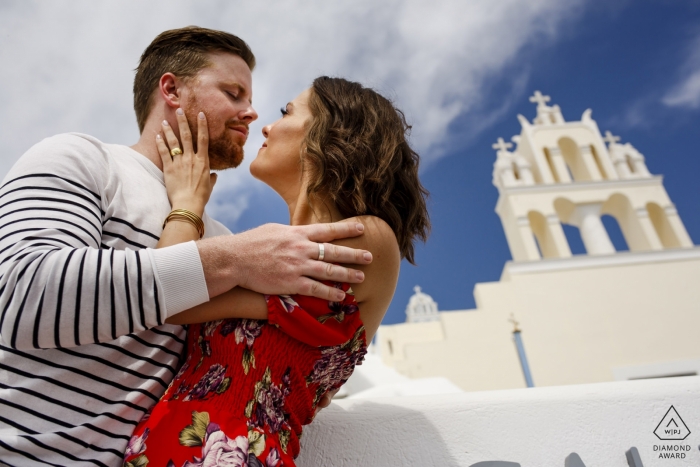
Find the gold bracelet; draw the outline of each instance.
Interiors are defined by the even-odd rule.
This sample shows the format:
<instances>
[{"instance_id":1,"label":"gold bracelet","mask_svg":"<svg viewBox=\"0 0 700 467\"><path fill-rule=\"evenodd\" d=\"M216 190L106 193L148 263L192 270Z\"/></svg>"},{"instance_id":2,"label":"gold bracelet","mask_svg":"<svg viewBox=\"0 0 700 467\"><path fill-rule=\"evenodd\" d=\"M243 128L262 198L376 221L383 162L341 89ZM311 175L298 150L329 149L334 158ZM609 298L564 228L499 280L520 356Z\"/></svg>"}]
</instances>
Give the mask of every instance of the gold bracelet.
<instances>
[{"instance_id":1,"label":"gold bracelet","mask_svg":"<svg viewBox=\"0 0 700 467\"><path fill-rule=\"evenodd\" d=\"M204 235L205 232L203 220L196 214L188 210L182 209L176 209L171 211L169 215L165 219L163 225L163 229L170 220L180 221L184 221L189 223L193 225L197 230L201 239Z\"/></svg>"}]
</instances>

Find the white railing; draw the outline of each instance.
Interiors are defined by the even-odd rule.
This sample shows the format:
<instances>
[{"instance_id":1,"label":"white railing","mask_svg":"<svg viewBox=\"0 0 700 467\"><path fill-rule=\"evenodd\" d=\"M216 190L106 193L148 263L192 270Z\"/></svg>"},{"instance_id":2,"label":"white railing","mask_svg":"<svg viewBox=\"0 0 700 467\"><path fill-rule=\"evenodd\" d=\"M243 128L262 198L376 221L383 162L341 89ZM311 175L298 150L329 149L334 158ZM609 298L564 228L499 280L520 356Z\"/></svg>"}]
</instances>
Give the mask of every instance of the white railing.
<instances>
[{"instance_id":1,"label":"white railing","mask_svg":"<svg viewBox=\"0 0 700 467\"><path fill-rule=\"evenodd\" d=\"M613 467L700 466L700 376L687 377L454 394L431 396L340 400L321 412L314 423L306 429L302 441L302 453L298 461L299 467L417 466L464 467ZM654 433L657 428L668 431L667 437L684 439L661 440ZM672 405L677 411L678 417L666 416ZM634 446L637 450L638 458L628 451ZM673 433L675 425L679 425L679 433ZM682 422L691 433L683 432Z\"/></svg>"}]
</instances>

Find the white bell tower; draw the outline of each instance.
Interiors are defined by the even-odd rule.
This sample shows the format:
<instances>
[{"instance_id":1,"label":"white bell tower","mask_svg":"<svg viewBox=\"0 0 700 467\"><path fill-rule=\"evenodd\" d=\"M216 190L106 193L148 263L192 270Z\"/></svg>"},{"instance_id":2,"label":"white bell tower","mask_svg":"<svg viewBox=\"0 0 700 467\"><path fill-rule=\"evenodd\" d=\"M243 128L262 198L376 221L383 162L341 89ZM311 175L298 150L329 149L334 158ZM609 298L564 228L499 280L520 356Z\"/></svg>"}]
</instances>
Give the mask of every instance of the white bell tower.
<instances>
[{"instance_id":1,"label":"white bell tower","mask_svg":"<svg viewBox=\"0 0 700 467\"><path fill-rule=\"evenodd\" d=\"M543 258L565 258L573 256L561 225L565 223L578 227L588 255L611 255L617 253L600 218L607 213L616 219L631 251L644 251L694 247L663 185L661 176L653 176L648 171L642 154L629 143L619 144L620 138L607 131L604 139L589 110L584 111L580 121L566 122L558 105L547 105L551 98L536 91L529 101L537 104L537 115L532 123L521 115L517 115L522 127L521 134L511 137L516 147L500 138L493 146L497 152L492 181L499 191L496 212L500 215L514 262L531 261Z\"/></svg>"}]
</instances>

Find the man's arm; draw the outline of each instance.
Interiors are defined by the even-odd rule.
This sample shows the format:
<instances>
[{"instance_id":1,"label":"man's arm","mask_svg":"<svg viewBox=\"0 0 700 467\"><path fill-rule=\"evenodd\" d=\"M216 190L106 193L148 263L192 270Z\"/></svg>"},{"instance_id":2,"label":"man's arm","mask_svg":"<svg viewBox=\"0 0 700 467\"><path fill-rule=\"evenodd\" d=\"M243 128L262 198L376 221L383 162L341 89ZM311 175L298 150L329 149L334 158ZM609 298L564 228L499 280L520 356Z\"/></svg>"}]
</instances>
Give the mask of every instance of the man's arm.
<instances>
[{"instance_id":1,"label":"man's arm","mask_svg":"<svg viewBox=\"0 0 700 467\"><path fill-rule=\"evenodd\" d=\"M106 200L105 191L110 169L107 155L99 142L79 135L59 135L37 144L26 153L9 173L0 189L0 341L3 345L19 349L66 347L113 340L117 337L161 324L165 319L166 307L149 250L138 250L140 242L147 243L137 231L129 240L135 249L118 250L106 247L103 242ZM187 260L186 245L174 247L169 254ZM200 269L196 247L188 259Z\"/></svg>"},{"instance_id":2,"label":"man's arm","mask_svg":"<svg viewBox=\"0 0 700 467\"><path fill-rule=\"evenodd\" d=\"M98 143L76 135L63 135L43 141L28 151L8 175L0 191L0 344L19 349L66 347L112 340L120 336L161 325L167 317L197 305L237 285L270 294L297 293L330 296L330 291L304 276L358 282L356 272L314 260L318 254L318 241L343 236L343 232L333 232L331 227L317 226L295 227L268 225L236 236L225 236L173 246L160 250L117 250L103 246L104 190L110 168ZM329 249L326 260L350 263L363 252Z\"/></svg>"},{"instance_id":3,"label":"man's arm","mask_svg":"<svg viewBox=\"0 0 700 467\"><path fill-rule=\"evenodd\" d=\"M210 238L197 242L210 297L216 296L236 286L242 287L264 294L300 294L337 301L344 297L344 292L324 285L310 278L340 282L356 283L364 281L364 274L360 271L339 266L334 263L353 264L368 264L373 260L370 251L339 246L327 242L337 239L358 236L365 230L361 223L349 222L339 222L329 224L317 224L301 226L289 226L269 224L232 236ZM324 261L318 261L319 243L323 243L325 254Z\"/></svg>"}]
</instances>

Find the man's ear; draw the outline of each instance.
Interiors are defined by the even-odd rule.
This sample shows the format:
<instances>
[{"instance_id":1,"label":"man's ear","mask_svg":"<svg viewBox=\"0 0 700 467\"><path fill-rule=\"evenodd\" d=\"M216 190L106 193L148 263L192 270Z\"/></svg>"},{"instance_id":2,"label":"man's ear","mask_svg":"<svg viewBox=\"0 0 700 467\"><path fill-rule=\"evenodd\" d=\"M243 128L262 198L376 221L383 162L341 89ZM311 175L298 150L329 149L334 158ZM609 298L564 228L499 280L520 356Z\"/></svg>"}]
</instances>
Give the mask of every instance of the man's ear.
<instances>
[{"instance_id":1,"label":"man's ear","mask_svg":"<svg viewBox=\"0 0 700 467\"><path fill-rule=\"evenodd\" d=\"M161 97L170 108L179 108L181 105L181 93L182 81L173 74L169 72L162 75L159 81L159 86L158 90Z\"/></svg>"}]
</instances>

